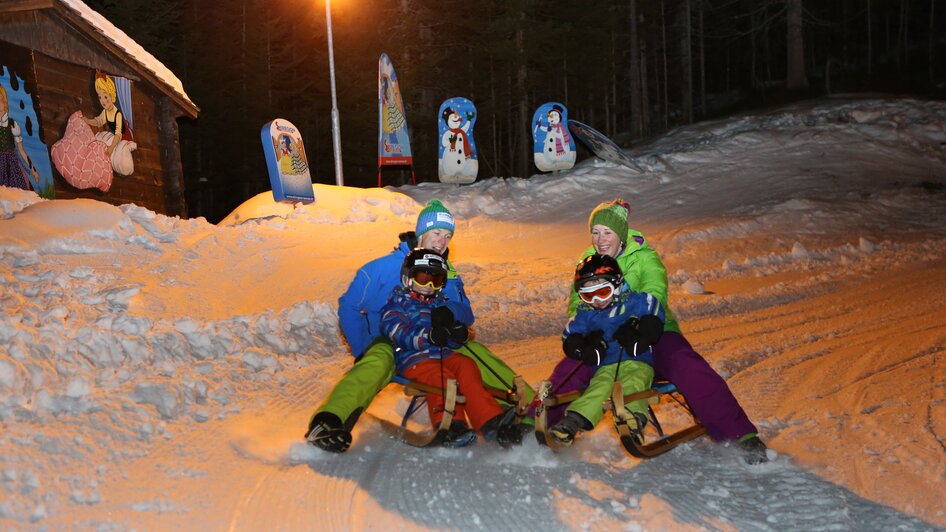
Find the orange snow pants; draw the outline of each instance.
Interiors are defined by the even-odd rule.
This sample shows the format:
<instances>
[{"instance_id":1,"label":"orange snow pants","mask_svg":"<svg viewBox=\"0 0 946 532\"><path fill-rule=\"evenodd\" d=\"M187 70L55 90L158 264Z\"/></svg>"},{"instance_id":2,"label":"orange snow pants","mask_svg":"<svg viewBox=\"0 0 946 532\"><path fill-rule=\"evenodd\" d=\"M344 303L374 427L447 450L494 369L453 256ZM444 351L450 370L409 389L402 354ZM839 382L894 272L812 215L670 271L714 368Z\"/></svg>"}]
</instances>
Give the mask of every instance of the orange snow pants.
<instances>
[{"instance_id":1,"label":"orange snow pants","mask_svg":"<svg viewBox=\"0 0 946 532\"><path fill-rule=\"evenodd\" d=\"M503 412L493 397L484 387L481 374L476 364L471 358L454 353L442 358L442 373L440 359L426 359L404 370L403 374L405 378L429 385L444 387L446 379L452 378L458 380L458 392L467 398L464 405L457 404L454 418L462 421L466 416L474 430L479 430L484 423ZM444 399L442 395L427 394L429 416L434 427L438 426L443 417Z\"/></svg>"}]
</instances>

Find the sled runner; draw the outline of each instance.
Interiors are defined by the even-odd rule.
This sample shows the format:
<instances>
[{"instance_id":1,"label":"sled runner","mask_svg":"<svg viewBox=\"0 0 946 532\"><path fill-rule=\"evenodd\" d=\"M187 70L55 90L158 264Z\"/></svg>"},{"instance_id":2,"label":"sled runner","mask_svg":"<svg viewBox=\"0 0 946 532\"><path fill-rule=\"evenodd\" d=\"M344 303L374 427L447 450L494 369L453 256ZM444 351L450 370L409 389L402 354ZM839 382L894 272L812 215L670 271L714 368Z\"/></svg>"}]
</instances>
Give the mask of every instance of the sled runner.
<instances>
[{"instance_id":1,"label":"sled runner","mask_svg":"<svg viewBox=\"0 0 946 532\"><path fill-rule=\"evenodd\" d=\"M633 456L640 458L651 458L667 452L682 443L697 438L706 432L705 427L698 421L684 398L672 383L665 381L655 382L650 390L624 395L619 381L613 384L611 398L603 403L603 410L611 412L622 444L626 451ZM546 444L554 451L560 451L564 446L548 435L548 408L569 403L577 399L582 391L575 391L559 395L552 395L550 381L541 381L534 402L536 406L535 415L536 436L540 443ZM666 435L652 407L661 403L672 404L686 413L693 423ZM648 420L642 432L645 441L640 441L634 436L638 428L638 421L625 407L625 403L646 398L650 404L648 408Z\"/></svg>"},{"instance_id":2,"label":"sled runner","mask_svg":"<svg viewBox=\"0 0 946 532\"><path fill-rule=\"evenodd\" d=\"M442 394L444 398L444 411L442 419L436 430L430 430L423 432L416 432L407 428L407 422L410 417L418 409L414 406L418 395L414 395L400 426L382 418L373 415L386 432L412 446L419 447L431 447L438 446L443 442L452 423L457 404L465 402L465 398L457 394L457 380L448 378L445 390L440 388L414 382L395 376L392 382L397 382L405 387L405 393L412 396L412 392L422 394L426 399L426 393L435 393Z\"/></svg>"},{"instance_id":3,"label":"sled runner","mask_svg":"<svg viewBox=\"0 0 946 532\"><path fill-rule=\"evenodd\" d=\"M403 386L405 394L412 397L399 425L375 416L385 431L408 444L417 447L434 447L443 444L453 421L457 404L465 404L466 398L458 393L457 383L456 379L448 379L446 389L409 380L396 375L391 381ZM427 394L444 395L444 415L436 430L427 430L420 433L407 428L408 422L414 414L426 405ZM527 386L521 376L515 376L512 389L504 390L489 387L485 388L496 398L513 405L516 424L526 415L529 407L524 395L518 392ZM468 437L452 442L451 447L460 447L474 443L476 439L475 433L470 429Z\"/></svg>"}]
</instances>

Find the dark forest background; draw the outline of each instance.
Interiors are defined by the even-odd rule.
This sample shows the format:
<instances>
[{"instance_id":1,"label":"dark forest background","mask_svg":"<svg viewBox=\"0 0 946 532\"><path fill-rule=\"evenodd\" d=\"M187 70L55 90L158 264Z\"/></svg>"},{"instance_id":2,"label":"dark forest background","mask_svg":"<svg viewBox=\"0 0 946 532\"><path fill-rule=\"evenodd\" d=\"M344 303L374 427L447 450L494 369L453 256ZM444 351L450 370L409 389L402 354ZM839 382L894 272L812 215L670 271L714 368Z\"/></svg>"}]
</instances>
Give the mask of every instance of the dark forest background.
<instances>
[{"instance_id":1,"label":"dark forest background","mask_svg":"<svg viewBox=\"0 0 946 532\"><path fill-rule=\"evenodd\" d=\"M570 118L586 122L626 147L680 125L740 110L830 94L871 91L942 99L946 91L946 0L480 0L333 0L331 8L345 185L377 186L377 65L380 52L389 53L398 76L409 124L417 182L437 180L437 108L446 97L466 96L477 105L476 139L481 177L533 175L530 123L535 107L551 99L567 104ZM315 182L335 184L325 0L228 0L222 3L193 0L87 0L90 4L174 71L201 112L197 121L182 120L180 133L188 215L218 221L246 199L270 188L261 148L260 128L276 116L292 121L302 132ZM409 172L389 167L383 173L384 185L409 182Z\"/></svg>"}]
</instances>

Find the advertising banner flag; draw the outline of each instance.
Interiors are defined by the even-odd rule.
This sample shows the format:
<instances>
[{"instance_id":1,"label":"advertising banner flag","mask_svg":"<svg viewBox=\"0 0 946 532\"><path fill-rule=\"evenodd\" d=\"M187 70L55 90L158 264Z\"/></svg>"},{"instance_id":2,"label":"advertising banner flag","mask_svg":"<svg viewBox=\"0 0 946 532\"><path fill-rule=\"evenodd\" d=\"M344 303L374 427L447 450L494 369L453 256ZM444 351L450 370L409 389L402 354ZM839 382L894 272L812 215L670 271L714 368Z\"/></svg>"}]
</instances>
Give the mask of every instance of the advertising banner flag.
<instances>
[{"instance_id":1,"label":"advertising banner flag","mask_svg":"<svg viewBox=\"0 0 946 532\"><path fill-rule=\"evenodd\" d=\"M379 59L378 74L379 120L378 157L378 166L391 165L412 165L412 157L407 122L397 77L392 62L387 54L382 53Z\"/></svg>"}]
</instances>

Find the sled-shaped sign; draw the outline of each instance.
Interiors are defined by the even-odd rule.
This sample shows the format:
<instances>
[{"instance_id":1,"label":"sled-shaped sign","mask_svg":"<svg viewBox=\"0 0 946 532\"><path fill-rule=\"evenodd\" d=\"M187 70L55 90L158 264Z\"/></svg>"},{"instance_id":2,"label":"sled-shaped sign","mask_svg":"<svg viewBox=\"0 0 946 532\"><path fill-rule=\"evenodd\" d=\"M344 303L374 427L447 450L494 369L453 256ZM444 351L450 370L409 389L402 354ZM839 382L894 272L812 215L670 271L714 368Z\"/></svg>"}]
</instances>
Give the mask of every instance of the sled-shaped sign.
<instances>
[{"instance_id":1,"label":"sled-shaped sign","mask_svg":"<svg viewBox=\"0 0 946 532\"><path fill-rule=\"evenodd\" d=\"M540 106L536 111L533 117L532 126L534 149L534 162L539 171L546 172L569 169L573 167L576 160L576 145L568 130L567 110L563 104L555 102L549 102Z\"/></svg>"},{"instance_id":2,"label":"sled-shaped sign","mask_svg":"<svg viewBox=\"0 0 946 532\"><path fill-rule=\"evenodd\" d=\"M473 135L473 131L476 119L476 108L470 100L460 97L455 97L444 101L439 110L440 123L439 121L440 143L438 152L439 162L439 181L446 183L454 183L465 184L474 182L478 172L478 160Z\"/></svg>"},{"instance_id":3,"label":"sled-shaped sign","mask_svg":"<svg viewBox=\"0 0 946 532\"><path fill-rule=\"evenodd\" d=\"M315 202L308 162L299 130L287 120L278 118L262 126L261 135L263 149L274 198L278 202L299 202L308 203Z\"/></svg>"},{"instance_id":4,"label":"sled-shaped sign","mask_svg":"<svg viewBox=\"0 0 946 532\"><path fill-rule=\"evenodd\" d=\"M606 161L625 166L639 173L644 173L644 170L639 166L616 144L606 136L593 128L580 122L573 120L568 120L569 129L598 157Z\"/></svg>"}]
</instances>

